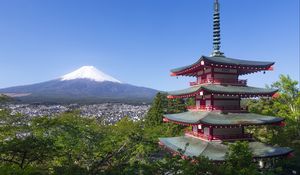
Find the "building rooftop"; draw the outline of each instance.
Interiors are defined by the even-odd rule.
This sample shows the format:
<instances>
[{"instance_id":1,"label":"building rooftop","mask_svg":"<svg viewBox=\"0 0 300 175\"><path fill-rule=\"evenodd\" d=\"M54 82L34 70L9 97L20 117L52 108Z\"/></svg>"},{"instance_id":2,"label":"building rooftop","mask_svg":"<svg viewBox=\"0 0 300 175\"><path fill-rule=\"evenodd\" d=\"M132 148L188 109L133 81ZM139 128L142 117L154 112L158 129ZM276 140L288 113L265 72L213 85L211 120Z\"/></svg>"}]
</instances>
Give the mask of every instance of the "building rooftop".
<instances>
[{"instance_id":1,"label":"building rooftop","mask_svg":"<svg viewBox=\"0 0 300 175\"><path fill-rule=\"evenodd\" d=\"M192 137L184 136L179 137L163 138L159 138L161 144L167 148L175 152L179 152L180 149L185 156L192 157L202 156L206 157L211 160L216 161L224 161L226 153L228 150L228 145L218 142L209 142L198 139ZM249 146L255 158L261 158L281 156L287 155L293 151L292 149L285 147L274 147L258 142L249 142Z\"/></svg>"},{"instance_id":2,"label":"building rooftop","mask_svg":"<svg viewBox=\"0 0 300 175\"><path fill-rule=\"evenodd\" d=\"M210 57L206 56L201 56L199 60L196 62L190 65L185 66L173 69L171 69L171 72L176 75L192 75L190 73L192 69L196 70L198 68L205 67L203 66L205 65L209 66L213 65L218 67L218 66L222 65L234 68L240 69L239 73L240 75L259 71L268 70L274 63L275 62L255 61L246 60L230 58L223 56L214 56ZM203 61L204 65L203 65L200 63Z\"/></svg>"},{"instance_id":3,"label":"building rooftop","mask_svg":"<svg viewBox=\"0 0 300 175\"><path fill-rule=\"evenodd\" d=\"M204 91L205 91L217 94L223 94L242 95L266 95L270 96L277 92L277 89L271 89L261 88L246 86L242 86L222 85L210 84L206 84L204 85L198 85L187 88L182 90L172 91L168 92L168 95L175 97L178 96L191 95L195 94L203 90Z\"/></svg>"},{"instance_id":4,"label":"building rooftop","mask_svg":"<svg viewBox=\"0 0 300 175\"><path fill-rule=\"evenodd\" d=\"M250 113L230 113L224 114L220 112L202 111L187 111L189 112L185 112L176 114L165 114L164 117L171 121L180 122L180 123L189 124L198 124L219 125L223 125L221 126L228 125L256 125L273 124L282 122L284 119L277 117L268 116Z\"/></svg>"}]
</instances>

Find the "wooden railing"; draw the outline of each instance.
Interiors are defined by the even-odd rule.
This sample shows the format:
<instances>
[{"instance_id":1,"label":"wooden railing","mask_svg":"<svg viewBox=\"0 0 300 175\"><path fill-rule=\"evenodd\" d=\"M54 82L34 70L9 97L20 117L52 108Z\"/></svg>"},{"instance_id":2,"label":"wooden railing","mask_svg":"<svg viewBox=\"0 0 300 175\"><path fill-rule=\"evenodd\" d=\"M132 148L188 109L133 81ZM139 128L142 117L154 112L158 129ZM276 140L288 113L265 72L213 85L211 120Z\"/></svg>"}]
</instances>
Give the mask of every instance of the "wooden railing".
<instances>
[{"instance_id":1,"label":"wooden railing","mask_svg":"<svg viewBox=\"0 0 300 175\"><path fill-rule=\"evenodd\" d=\"M246 86L247 84L247 80L245 79L234 80L232 79L222 79L218 78L220 79L214 78L206 78L208 79L204 79L199 82L190 82L190 86L193 86L201 84L228 84L241 85Z\"/></svg>"},{"instance_id":2,"label":"wooden railing","mask_svg":"<svg viewBox=\"0 0 300 175\"><path fill-rule=\"evenodd\" d=\"M211 105L207 106L206 105L202 105L198 107L196 106L188 106L187 109L190 110L213 110L213 107Z\"/></svg>"},{"instance_id":3,"label":"wooden railing","mask_svg":"<svg viewBox=\"0 0 300 175\"><path fill-rule=\"evenodd\" d=\"M226 140L243 139L252 139L252 134L246 133L247 134L242 134L226 135L214 135L212 136L206 135L203 133L198 133L191 131L186 131L185 133L189 135L190 135L201 138L201 139L210 140Z\"/></svg>"},{"instance_id":4,"label":"wooden railing","mask_svg":"<svg viewBox=\"0 0 300 175\"><path fill-rule=\"evenodd\" d=\"M224 106L220 107L216 106L212 108L215 110L223 110L236 111L234 110L239 111L246 111L247 109L242 107L236 106Z\"/></svg>"},{"instance_id":5,"label":"wooden railing","mask_svg":"<svg viewBox=\"0 0 300 175\"><path fill-rule=\"evenodd\" d=\"M192 131L187 131L185 132L187 135L191 135L196 137L201 138L205 140L211 140L214 138L212 136L206 135L203 133L196 133Z\"/></svg>"},{"instance_id":6,"label":"wooden railing","mask_svg":"<svg viewBox=\"0 0 300 175\"><path fill-rule=\"evenodd\" d=\"M213 140L225 140L240 139L252 139L252 134L246 133L245 134L241 134L227 135L215 135L213 136Z\"/></svg>"},{"instance_id":7,"label":"wooden railing","mask_svg":"<svg viewBox=\"0 0 300 175\"><path fill-rule=\"evenodd\" d=\"M214 107L210 105L202 105L200 106L187 106L187 109L190 110L205 110L209 111L214 110L218 110L225 111L223 110L234 111L247 111L247 109L245 108L240 107L236 106L228 106L218 107L214 106Z\"/></svg>"}]
</instances>

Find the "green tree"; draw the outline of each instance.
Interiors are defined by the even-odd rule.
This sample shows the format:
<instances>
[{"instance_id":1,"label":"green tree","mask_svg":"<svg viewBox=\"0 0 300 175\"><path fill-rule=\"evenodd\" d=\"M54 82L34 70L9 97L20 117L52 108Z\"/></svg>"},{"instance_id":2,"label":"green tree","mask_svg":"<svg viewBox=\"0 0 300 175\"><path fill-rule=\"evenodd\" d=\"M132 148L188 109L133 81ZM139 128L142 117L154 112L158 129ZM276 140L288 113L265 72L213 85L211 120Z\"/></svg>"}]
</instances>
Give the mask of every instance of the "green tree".
<instances>
[{"instance_id":1,"label":"green tree","mask_svg":"<svg viewBox=\"0 0 300 175\"><path fill-rule=\"evenodd\" d=\"M271 85L271 87L276 88L278 89L279 95L274 101L274 107L280 108L278 110L278 114L284 117L289 118L290 118L295 121L300 122L300 92L298 86L297 88L298 82L293 80L287 75L288 76L282 75L280 75L280 79L276 82Z\"/></svg>"},{"instance_id":2,"label":"green tree","mask_svg":"<svg viewBox=\"0 0 300 175\"><path fill-rule=\"evenodd\" d=\"M2 110L0 113L0 122L1 120L0 129L0 172L4 169L10 170L12 172L16 171L22 172L20 171L26 172L26 169L30 169L33 171L47 167L45 166L37 166L40 165L47 165L47 162L51 160L56 152L56 148L54 144L54 140L46 136L40 135L35 135L32 126L32 122L25 117L21 115L10 115L10 110ZM9 166L9 169L5 168Z\"/></svg>"},{"instance_id":3,"label":"green tree","mask_svg":"<svg viewBox=\"0 0 300 175\"><path fill-rule=\"evenodd\" d=\"M258 174L257 169L254 163L253 162L253 156L251 151L249 148L248 142L242 142L238 141L233 144L229 144L229 149L227 153L226 152L226 156L225 161L226 159L225 167L224 169L226 170L224 174L230 174L228 175L234 174L249 175L253 175Z\"/></svg>"},{"instance_id":4,"label":"green tree","mask_svg":"<svg viewBox=\"0 0 300 175\"><path fill-rule=\"evenodd\" d=\"M166 94L160 93L158 93L154 99L154 100L147 114L145 119L148 126L154 126L159 125L163 123L163 115L168 113L169 114L178 113L186 111L186 105L184 100L182 99L168 99Z\"/></svg>"},{"instance_id":5,"label":"green tree","mask_svg":"<svg viewBox=\"0 0 300 175\"><path fill-rule=\"evenodd\" d=\"M186 107L185 102L183 99L177 98L175 99L168 99L167 102L166 113L171 114L178 113L186 111Z\"/></svg>"},{"instance_id":6,"label":"green tree","mask_svg":"<svg viewBox=\"0 0 300 175\"><path fill-rule=\"evenodd\" d=\"M195 98L188 98L185 100L186 106L195 106L196 104Z\"/></svg>"},{"instance_id":7,"label":"green tree","mask_svg":"<svg viewBox=\"0 0 300 175\"><path fill-rule=\"evenodd\" d=\"M2 94L0 94L0 104L3 103L7 102L12 101L12 97L11 99L9 96Z\"/></svg>"},{"instance_id":8,"label":"green tree","mask_svg":"<svg viewBox=\"0 0 300 175\"><path fill-rule=\"evenodd\" d=\"M156 97L155 97L153 102L146 116L146 119L145 119L148 126L153 126L161 124L163 121L163 113L164 115L167 109L167 100L166 95L161 93L157 93Z\"/></svg>"},{"instance_id":9,"label":"green tree","mask_svg":"<svg viewBox=\"0 0 300 175\"><path fill-rule=\"evenodd\" d=\"M279 163L275 169L282 168L286 174L290 174L294 170L300 173L300 166L298 165L300 160L300 119L299 121L300 113L300 98L299 87L297 87L298 83L297 81L293 80L287 75L280 75L279 80L272 84L271 87L278 89L278 93L272 98L262 98L258 100L252 100L248 102L248 107L251 112L267 115L277 116L282 117L285 119L286 126L283 127L273 126L256 127L249 130L255 135L253 136L265 142L282 146L287 146L293 148L295 152L295 156L291 158Z\"/></svg>"}]
</instances>

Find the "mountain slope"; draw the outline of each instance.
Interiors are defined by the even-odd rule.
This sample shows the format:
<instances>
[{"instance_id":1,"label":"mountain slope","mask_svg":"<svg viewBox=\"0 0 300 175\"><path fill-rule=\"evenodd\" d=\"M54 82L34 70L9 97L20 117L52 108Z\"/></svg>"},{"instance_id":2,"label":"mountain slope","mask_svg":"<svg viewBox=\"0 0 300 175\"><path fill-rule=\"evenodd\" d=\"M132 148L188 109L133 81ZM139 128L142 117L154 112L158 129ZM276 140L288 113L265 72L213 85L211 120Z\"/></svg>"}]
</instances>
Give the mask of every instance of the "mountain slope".
<instances>
[{"instance_id":1,"label":"mountain slope","mask_svg":"<svg viewBox=\"0 0 300 175\"><path fill-rule=\"evenodd\" d=\"M88 79L99 82L107 81L121 83L121 82L113 77L110 76L106 74L92 66L84 66L72 72L61 77L61 79L62 81L78 79Z\"/></svg>"},{"instance_id":2,"label":"mountain slope","mask_svg":"<svg viewBox=\"0 0 300 175\"><path fill-rule=\"evenodd\" d=\"M131 103L150 102L158 91L150 88L140 87L128 84L122 83L118 80L114 78L99 71L93 67L85 66L77 70L58 79L40 83L29 85L12 87L3 89L0 89L0 93L29 94L27 95L16 98L22 102L26 102L30 103L34 102L45 103L45 102L52 103L69 103L73 102L80 103L90 103L113 102L126 102Z\"/></svg>"}]
</instances>

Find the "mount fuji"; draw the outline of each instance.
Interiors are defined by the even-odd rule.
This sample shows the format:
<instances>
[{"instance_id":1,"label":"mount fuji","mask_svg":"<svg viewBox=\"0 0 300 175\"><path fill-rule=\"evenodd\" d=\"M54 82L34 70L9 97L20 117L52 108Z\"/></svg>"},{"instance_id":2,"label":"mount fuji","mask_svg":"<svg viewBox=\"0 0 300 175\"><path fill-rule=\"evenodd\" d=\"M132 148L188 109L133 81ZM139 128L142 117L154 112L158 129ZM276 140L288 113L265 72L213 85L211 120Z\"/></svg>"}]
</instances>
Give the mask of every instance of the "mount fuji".
<instances>
[{"instance_id":1,"label":"mount fuji","mask_svg":"<svg viewBox=\"0 0 300 175\"><path fill-rule=\"evenodd\" d=\"M72 72L61 77L62 82L63 81L79 79L88 79L94 81L100 82L107 81L119 83L121 83L120 81L104 73L92 66L84 66Z\"/></svg>"},{"instance_id":2,"label":"mount fuji","mask_svg":"<svg viewBox=\"0 0 300 175\"><path fill-rule=\"evenodd\" d=\"M40 83L28 85L11 87L2 89L0 89L0 93L2 93L14 97L19 101L25 103L92 103L113 102L136 103L146 103L150 102L158 91L150 88L136 86L124 83L111 76L106 74L92 66L84 66L72 72L62 76L56 79Z\"/></svg>"}]
</instances>

